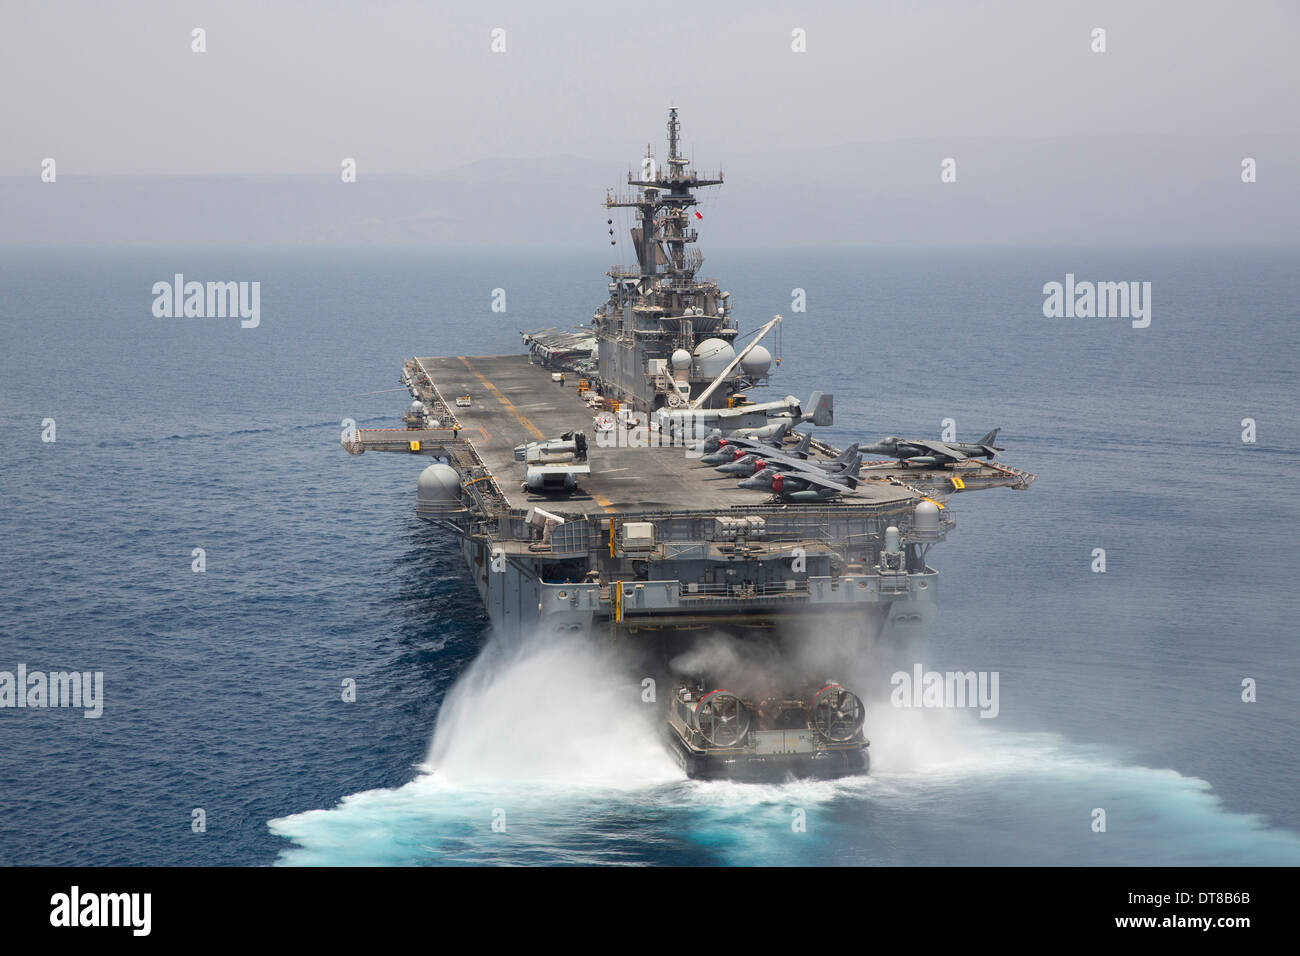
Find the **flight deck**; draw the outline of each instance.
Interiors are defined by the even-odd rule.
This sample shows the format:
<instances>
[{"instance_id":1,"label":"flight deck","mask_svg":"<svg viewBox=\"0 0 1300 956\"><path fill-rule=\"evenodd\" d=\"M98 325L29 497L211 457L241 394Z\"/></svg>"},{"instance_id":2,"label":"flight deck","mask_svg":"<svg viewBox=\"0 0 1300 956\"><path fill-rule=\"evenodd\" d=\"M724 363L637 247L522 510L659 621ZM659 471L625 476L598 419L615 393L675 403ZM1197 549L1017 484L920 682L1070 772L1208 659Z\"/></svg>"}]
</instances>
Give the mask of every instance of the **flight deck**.
<instances>
[{"instance_id":1,"label":"flight deck","mask_svg":"<svg viewBox=\"0 0 1300 956\"><path fill-rule=\"evenodd\" d=\"M535 507L564 512L667 512L688 509L707 511L761 506L770 501L768 493L740 488L735 476L718 473L683 447L656 443L658 434L643 427L633 435L624 432L615 448L613 438L590 441L591 474L583 477L576 492L560 496L523 489L521 464L514 459L515 446L575 431L592 432L593 410L581 396L572 375L562 384L551 381L551 373L522 355L417 357L407 364L416 388L441 417L437 430L367 429L359 432L359 445L377 449L408 448L415 439L427 455L445 446L471 450L511 510ZM999 486L1022 487L1033 477L1001 465L970 461L952 469L904 468L895 461L864 463L857 491L840 499L843 504L898 504L933 495L942 498L961 490ZM813 447L813 460L830 460L840 450L817 441ZM456 404L468 396L469 405Z\"/></svg>"},{"instance_id":2,"label":"flight deck","mask_svg":"<svg viewBox=\"0 0 1300 956\"><path fill-rule=\"evenodd\" d=\"M530 363L525 355L470 357L430 357L416 359L446 399L470 394L472 405L454 408L454 414L512 506L592 510L583 505L584 499L609 512L678 510L689 500L692 509L715 510L762 503L769 495L738 488L736 476L719 474L681 446L603 447L594 440L590 451L591 475L583 477L578 491L563 498L521 490L521 468L514 458L515 446L572 431L592 431L593 411L579 395L573 375L562 385L551 381L550 372ZM881 502L908 499L914 496L904 489L875 482L863 483L863 501ZM658 434L642 427L639 432L648 446Z\"/></svg>"}]
</instances>

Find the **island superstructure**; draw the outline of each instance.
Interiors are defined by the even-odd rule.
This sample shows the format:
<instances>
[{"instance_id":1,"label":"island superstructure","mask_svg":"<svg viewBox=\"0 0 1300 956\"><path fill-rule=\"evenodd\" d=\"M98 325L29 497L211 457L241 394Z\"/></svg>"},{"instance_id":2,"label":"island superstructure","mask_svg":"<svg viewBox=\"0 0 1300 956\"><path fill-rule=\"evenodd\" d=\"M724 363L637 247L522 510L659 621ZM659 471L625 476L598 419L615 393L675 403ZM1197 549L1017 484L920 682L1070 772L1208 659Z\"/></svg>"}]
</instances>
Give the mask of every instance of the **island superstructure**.
<instances>
[{"instance_id":1,"label":"island superstructure","mask_svg":"<svg viewBox=\"0 0 1300 956\"><path fill-rule=\"evenodd\" d=\"M414 398L401 429L349 429L342 438L348 452L389 451L435 458L418 478L416 513L446 530L445 546L460 548L496 631L541 641L579 631L633 644L663 665L666 734L687 772L703 776L763 777L789 772L828 775L862 770L867 764L861 700L824 674L777 673L762 687L730 687L740 674L684 672L669 666L706 633L723 633L738 641L786 641L824 629L868 631L876 642L905 642L928 633L936 612L937 576L926 555L955 526L948 503L955 494L996 487L1026 489L1035 476L999 462L953 454L873 462L817 439L815 429L833 422L832 390L754 403L746 393L768 380L773 358L757 337L743 346L728 292L697 274L702 262L692 224L697 188L722 184L722 173L699 175L680 153L677 111L668 120L668 154L661 168L649 155L623 194L608 193L605 206L635 210L631 239L637 262L608 270L607 298L587 327L524 332L527 355L421 355L405 361L400 379Z\"/></svg>"}]
</instances>

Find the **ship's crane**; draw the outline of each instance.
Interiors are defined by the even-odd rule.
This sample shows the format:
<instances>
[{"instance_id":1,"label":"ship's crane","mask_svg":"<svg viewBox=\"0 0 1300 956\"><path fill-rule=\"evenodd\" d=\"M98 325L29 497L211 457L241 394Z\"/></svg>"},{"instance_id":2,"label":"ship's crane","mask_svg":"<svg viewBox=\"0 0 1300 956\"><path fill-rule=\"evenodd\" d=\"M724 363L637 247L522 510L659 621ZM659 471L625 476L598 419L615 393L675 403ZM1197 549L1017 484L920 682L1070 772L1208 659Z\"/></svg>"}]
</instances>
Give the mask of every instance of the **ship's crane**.
<instances>
[{"instance_id":1,"label":"ship's crane","mask_svg":"<svg viewBox=\"0 0 1300 956\"><path fill-rule=\"evenodd\" d=\"M777 313L774 318L764 325L753 341L734 358L705 390L690 404L690 408L706 407L705 403L710 395L720 386L743 360L759 343L766 334L782 322L782 316Z\"/></svg>"}]
</instances>

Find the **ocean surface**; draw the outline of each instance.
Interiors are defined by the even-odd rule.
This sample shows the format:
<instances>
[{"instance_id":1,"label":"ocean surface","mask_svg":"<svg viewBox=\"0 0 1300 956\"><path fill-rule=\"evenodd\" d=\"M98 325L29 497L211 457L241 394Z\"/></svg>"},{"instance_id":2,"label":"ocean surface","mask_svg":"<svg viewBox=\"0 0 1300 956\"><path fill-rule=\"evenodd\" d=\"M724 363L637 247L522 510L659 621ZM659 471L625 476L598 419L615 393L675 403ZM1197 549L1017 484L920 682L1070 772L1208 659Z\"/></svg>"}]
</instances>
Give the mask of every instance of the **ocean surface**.
<instances>
[{"instance_id":1,"label":"ocean surface","mask_svg":"<svg viewBox=\"0 0 1300 956\"><path fill-rule=\"evenodd\" d=\"M713 252L703 272L720 278L746 331L781 312L780 371L767 394L835 392L834 442L937 434L947 417L968 441L999 425L1004 460L1040 475L1028 493L998 489L953 499L957 528L929 556L940 573L940 613L923 660L927 669L998 671L1000 715L871 706L872 773L837 781L758 785L688 782L661 748L627 679L601 648L578 640L507 645L495 639L448 536L413 515L419 460L374 454L352 459L338 446L342 420L393 426L410 399L396 383L401 359L412 354L517 353L520 329L582 323L605 297L603 252L163 249L0 251L0 671L102 671L105 704L98 720L71 709L0 709L0 864L1300 864L1300 631L1297 477L1300 472L1300 274L1295 247ZM261 282L261 325L246 330L231 318L155 318L151 287L178 272L188 279ZM1152 282L1152 321L1044 318L1042 286L1070 273L1080 280ZM806 290L807 312L791 311L792 289ZM1105 548L1106 573L1092 572L1094 548ZM496 288L506 290L507 312L490 310ZM1242 442L1245 418L1256 421L1257 441ZM1255 681L1257 701L1242 701L1244 679Z\"/></svg>"}]
</instances>

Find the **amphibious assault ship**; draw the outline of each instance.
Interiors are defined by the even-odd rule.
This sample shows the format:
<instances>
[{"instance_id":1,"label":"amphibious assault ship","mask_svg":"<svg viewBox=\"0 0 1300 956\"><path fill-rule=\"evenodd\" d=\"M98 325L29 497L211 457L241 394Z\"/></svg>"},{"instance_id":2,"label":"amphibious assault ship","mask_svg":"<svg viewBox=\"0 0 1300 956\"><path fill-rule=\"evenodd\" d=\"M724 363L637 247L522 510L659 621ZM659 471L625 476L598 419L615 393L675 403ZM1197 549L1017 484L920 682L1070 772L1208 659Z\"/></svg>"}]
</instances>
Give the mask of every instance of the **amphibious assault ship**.
<instances>
[{"instance_id":1,"label":"amphibious assault ship","mask_svg":"<svg viewBox=\"0 0 1300 956\"><path fill-rule=\"evenodd\" d=\"M994 461L996 431L973 445L892 438L842 449L816 438L815 430L834 421L831 391L755 403L747 394L770 379L774 356L760 342L782 319L775 315L744 345L729 293L700 274L695 190L723 183L722 173L699 174L680 152L677 110L669 110L666 162L660 168L650 150L623 193L607 193L605 207L632 211L631 243L637 261L608 269L607 298L585 327L524 332L521 355L429 355L407 359L400 377L413 399L401 429L347 429L341 438L348 452L389 451L436 458L418 477L416 513L446 530L446 545L460 547L496 631L543 641L574 631L607 636L633 647L656 675L667 743L689 775L745 779L861 772L868 767L863 701L832 674L806 674L807 666L769 667L764 676L689 651L702 636L719 633L799 658L793 645L826 633L867 635L874 643L905 645L927 633L936 612L937 576L926 555L955 525L947 502L956 494L996 487L1026 489L1036 476Z\"/></svg>"}]
</instances>

